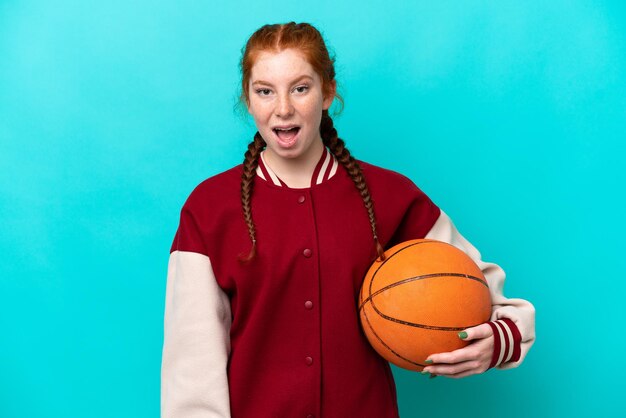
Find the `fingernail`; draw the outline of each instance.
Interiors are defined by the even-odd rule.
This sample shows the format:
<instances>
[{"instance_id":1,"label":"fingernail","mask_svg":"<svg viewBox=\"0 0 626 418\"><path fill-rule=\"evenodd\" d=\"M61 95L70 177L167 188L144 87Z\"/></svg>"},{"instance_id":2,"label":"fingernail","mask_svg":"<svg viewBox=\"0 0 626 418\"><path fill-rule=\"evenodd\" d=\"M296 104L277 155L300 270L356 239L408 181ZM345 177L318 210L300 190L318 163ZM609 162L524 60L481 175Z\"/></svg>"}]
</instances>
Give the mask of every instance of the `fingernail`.
<instances>
[{"instance_id":1,"label":"fingernail","mask_svg":"<svg viewBox=\"0 0 626 418\"><path fill-rule=\"evenodd\" d=\"M458 335L460 339L466 339L468 336L467 332L463 331L461 332L459 332Z\"/></svg>"},{"instance_id":2,"label":"fingernail","mask_svg":"<svg viewBox=\"0 0 626 418\"><path fill-rule=\"evenodd\" d=\"M424 362L427 364L432 364L433 362L433 360L429 359Z\"/></svg>"},{"instance_id":3,"label":"fingernail","mask_svg":"<svg viewBox=\"0 0 626 418\"><path fill-rule=\"evenodd\" d=\"M437 375L431 374L429 378L432 379L437 377Z\"/></svg>"},{"instance_id":4,"label":"fingernail","mask_svg":"<svg viewBox=\"0 0 626 418\"><path fill-rule=\"evenodd\" d=\"M426 375L427 374L431 374L427 371L423 370L422 369L421 374Z\"/></svg>"}]
</instances>

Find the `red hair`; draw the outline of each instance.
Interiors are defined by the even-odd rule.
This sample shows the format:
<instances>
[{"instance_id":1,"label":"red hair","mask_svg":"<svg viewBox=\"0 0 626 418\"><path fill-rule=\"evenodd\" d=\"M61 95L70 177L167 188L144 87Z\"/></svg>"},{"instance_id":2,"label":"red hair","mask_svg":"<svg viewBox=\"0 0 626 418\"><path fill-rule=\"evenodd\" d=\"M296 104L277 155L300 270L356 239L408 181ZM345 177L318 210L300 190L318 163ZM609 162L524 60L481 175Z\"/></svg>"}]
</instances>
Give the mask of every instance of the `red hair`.
<instances>
[{"instance_id":1,"label":"red hair","mask_svg":"<svg viewBox=\"0 0 626 418\"><path fill-rule=\"evenodd\" d=\"M293 49L299 51L320 77L322 85L322 90L324 97L334 95L342 102L341 98L336 92L334 85L335 80L334 57L331 57L321 34L316 28L307 23L291 23L265 25L260 28L249 38L243 51L240 66L242 76L240 100L244 103L249 103L249 84L252 69L260 52L280 52L286 49Z\"/></svg>"}]
</instances>

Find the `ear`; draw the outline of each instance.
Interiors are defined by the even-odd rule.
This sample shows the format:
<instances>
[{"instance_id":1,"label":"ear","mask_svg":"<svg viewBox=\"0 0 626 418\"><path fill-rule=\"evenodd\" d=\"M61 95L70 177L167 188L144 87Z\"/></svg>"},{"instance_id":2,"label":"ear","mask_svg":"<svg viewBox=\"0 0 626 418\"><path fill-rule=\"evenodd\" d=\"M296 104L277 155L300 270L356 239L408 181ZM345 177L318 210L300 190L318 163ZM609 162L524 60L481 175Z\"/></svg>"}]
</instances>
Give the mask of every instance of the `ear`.
<instances>
[{"instance_id":1,"label":"ear","mask_svg":"<svg viewBox=\"0 0 626 418\"><path fill-rule=\"evenodd\" d=\"M330 107L335 97L336 89L336 81L334 80L330 83L329 87L329 91L328 95L325 96L323 100L323 110L328 110Z\"/></svg>"}]
</instances>

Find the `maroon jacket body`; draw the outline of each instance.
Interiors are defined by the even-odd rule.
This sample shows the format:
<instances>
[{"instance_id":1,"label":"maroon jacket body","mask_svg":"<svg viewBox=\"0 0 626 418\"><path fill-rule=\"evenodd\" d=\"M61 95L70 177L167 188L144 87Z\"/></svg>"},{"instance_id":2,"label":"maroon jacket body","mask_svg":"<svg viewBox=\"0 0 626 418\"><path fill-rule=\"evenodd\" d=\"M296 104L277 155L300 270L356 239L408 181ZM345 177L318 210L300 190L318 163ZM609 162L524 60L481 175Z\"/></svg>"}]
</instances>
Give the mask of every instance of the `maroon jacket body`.
<instances>
[{"instance_id":1,"label":"maroon jacket body","mask_svg":"<svg viewBox=\"0 0 626 418\"><path fill-rule=\"evenodd\" d=\"M251 243L243 217L239 192L242 168L238 166L201 183L193 192L183 207L180 225L171 250L194 252L209 256L218 285L230 298L232 317L230 336L231 349L227 370L231 413L233 418L266 417L394 418L398 416L395 387L390 367L370 346L360 328L357 306L358 295L364 275L376 256L372 231L363 201L353 182L344 169L340 167L334 176L307 189L294 189L278 186L257 176L253 185L252 213L257 232L257 257L248 264L242 264L237 257L249 251ZM405 240L424 237L438 218L440 210L409 179L394 172L361 163L375 207L379 239L385 248Z\"/></svg>"}]
</instances>

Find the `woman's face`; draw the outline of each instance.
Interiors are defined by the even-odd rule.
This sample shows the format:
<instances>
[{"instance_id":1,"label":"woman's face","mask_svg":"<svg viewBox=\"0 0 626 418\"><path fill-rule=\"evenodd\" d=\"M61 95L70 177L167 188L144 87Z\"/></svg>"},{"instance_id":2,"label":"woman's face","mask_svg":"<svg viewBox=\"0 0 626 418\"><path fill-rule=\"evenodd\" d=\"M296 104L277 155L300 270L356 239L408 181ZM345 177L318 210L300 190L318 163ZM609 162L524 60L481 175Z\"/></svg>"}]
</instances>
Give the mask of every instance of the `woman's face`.
<instances>
[{"instance_id":1,"label":"woman's face","mask_svg":"<svg viewBox=\"0 0 626 418\"><path fill-rule=\"evenodd\" d=\"M304 57L295 49L285 49L277 53L264 51L259 54L251 70L248 110L253 117L258 130L267 144L266 152L273 158L306 160L319 158L322 148L322 143L319 130L322 111L330 107L335 94L324 97L320 77Z\"/></svg>"}]
</instances>

